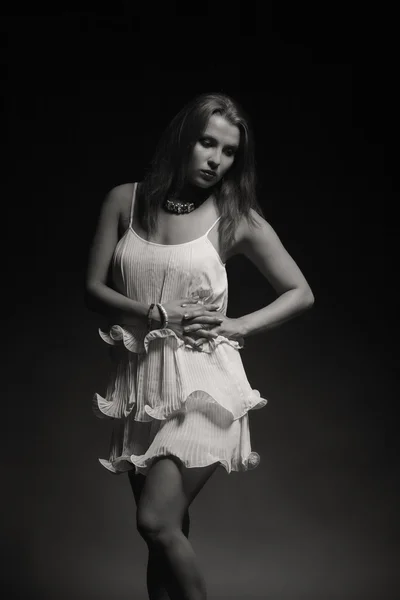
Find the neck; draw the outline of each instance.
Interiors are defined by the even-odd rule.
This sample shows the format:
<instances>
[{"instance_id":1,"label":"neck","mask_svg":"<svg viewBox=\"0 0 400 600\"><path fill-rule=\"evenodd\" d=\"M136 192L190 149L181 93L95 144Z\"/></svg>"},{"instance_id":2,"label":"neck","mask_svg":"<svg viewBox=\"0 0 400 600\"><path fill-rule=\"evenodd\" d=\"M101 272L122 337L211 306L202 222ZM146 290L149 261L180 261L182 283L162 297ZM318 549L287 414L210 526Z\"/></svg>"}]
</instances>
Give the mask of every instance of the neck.
<instances>
[{"instance_id":1,"label":"neck","mask_svg":"<svg viewBox=\"0 0 400 600\"><path fill-rule=\"evenodd\" d=\"M179 201L183 203L195 203L196 208L204 203L212 194L212 189L208 188L204 189L186 182L180 192L171 196L171 200Z\"/></svg>"}]
</instances>

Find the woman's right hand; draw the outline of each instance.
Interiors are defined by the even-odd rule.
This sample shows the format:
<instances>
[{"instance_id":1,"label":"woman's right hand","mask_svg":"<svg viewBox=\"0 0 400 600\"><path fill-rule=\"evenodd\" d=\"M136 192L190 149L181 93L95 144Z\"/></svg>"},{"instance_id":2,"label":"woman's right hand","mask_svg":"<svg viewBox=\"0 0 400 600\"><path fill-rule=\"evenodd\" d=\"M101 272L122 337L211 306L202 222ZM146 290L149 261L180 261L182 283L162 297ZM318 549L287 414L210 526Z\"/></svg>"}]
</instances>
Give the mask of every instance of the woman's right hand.
<instances>
[{"instance_id":1,"label":"woman's right hand","mask_svg":"<svg viewBox=\"0 0 400 600\"><path fill-rule=\"evenodd\" d=\"M199 302L201 297L191 296L189 297L163 304L168 316L168 327L177 333L188 343L192 345L196 343L196 339L183 333L183 329L186 325L185 316L190 310L190 314L191 322L195 317L198 330L191 333L202 338L213 339L217 337L217 334L208 330L207 327L213 328L224 320L214 313L220 308L215 304L203 304ZM158 308L154 307L152 320L157 323L156 328L160 327L162 322L160 313Z\"/></svg>"}]
</instances>

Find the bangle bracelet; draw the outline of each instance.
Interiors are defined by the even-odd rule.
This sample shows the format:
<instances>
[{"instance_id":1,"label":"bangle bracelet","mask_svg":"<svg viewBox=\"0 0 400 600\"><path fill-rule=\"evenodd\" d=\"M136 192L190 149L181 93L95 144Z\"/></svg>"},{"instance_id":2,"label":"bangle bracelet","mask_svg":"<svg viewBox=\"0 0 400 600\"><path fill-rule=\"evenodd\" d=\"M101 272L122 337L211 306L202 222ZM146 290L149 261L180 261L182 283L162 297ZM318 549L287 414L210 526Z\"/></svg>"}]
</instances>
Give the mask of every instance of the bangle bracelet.
<instances>
[{"instance_id":1,"label":"bangle bracelet","mask_svg":"<svg viewBox=\"0 0 400 600\"><path fill-rule=\"evenodd\" d=\"M161 328L167 328L168 324L168 316L166 311L163 306L159 303L157 303L157 306L162 317L162 324Z\"/></svg>"},{"instance_id":2,"label":"bangle bracelet","mask_svg":"<svg viewBox=\"0 0 400 600\"><path fill-rule=\"evenodd\" d=\"M149 333L151 329L152 319L151 320L152 311L155 305L155 303L152 303L148 311L147 318L147 330Z\"/></svg>"}]
</instances>

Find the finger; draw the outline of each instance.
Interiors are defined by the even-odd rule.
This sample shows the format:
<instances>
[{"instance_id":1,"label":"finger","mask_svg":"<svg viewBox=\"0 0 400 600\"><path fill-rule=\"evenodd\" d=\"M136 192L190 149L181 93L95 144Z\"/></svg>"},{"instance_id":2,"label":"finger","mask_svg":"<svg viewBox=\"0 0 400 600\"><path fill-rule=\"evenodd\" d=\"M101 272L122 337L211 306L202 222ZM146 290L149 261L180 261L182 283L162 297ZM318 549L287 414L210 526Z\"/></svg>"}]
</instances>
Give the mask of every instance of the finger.
<instances>
[{"instance_id":1,"label":"finger","mask_svg":"<svg viewBox=\"0 0 400 600\"><path fill-rule=\"evenodd\" d=\"M213 312L214 314L212 315L214 318L215 312L215 310L219 310L217 309L220 308L215 305L210 305L215 307L214 310L210 310L209 311L206 305L202 305L193 308L192 306L191 311L191 313L190 313L192 317L201 316L206 316L208 312ZM207 315L210 316L211 316L211 315Z\"/></svg>"},{"instance_id":2,"label":"finger","mask_svg":"<svg viewBox=\"0 0 400 600\"><path fill-rule=\"evenodd\" d=\"M202 329L202 325L198 324L197 325L195 324L196 325L191 325L187 326L183 329L184 333L188 333L195 332L201 329Z\"/></svg>"},{"instance_id":3,"label":"finger","mask_svg":"<svg viewBox=\"0 0 400 600\"><path fill-rule=\"evenodd\" d=\"M191 346L195 349L198 349L202 343L206 342L208 340L205 338L195 339L189 336L185 336L184 339L185 343L190 345Z\"/></svg>"},{"instance_id":4,"label":"finger","mask_svg":"<svg viewBox=\"0 0 400 600\"><path fill-rule=\"evenodd\" d=\"M206 331L208 332L213 330L217 327L221 325L221 322L218 321L217 323L212 323L209 325L204 323L185 326L183 329L183 333L186 334L197 334L202 331Z\"/></svg>"},{"instance_id":5,"label":"finger","mask_svg":"<svg viewBox=\"0 0 400 600\"><path fill-rule=\"evenodd\" d=\"M207 338L203 338L205 337L198 339L197 339L194 345L194 346L198 348L200 346L204 343L208 341Z\"/></svg>"},{"instance_id":6,"label":"finger","mask_svg":"<svg viewBox=\"0 0 400 600\"><path fill-rule=\"evenodd\" d=\"M196 310L202 311L207 310L212 311L219 310L220 308L220 306L216 304L206 304L208 305L202 304L200 301L200 306L196 307L194 310L198 309ZM187 306L187 302L184 303L180 305L183 306L181 307ZM193 303L198 304L199 304L199 301L197 300Z\"/></svg>"},{"instance_id":7,"label":"finger","mask_svg":"<svg viewBox=\"0 0 400 600\"><path fill-rule=\"evenodd\" d=\"M209 339L214 339L219 336L218 335L216 332L209 331L202 329L201 329L196 332L196 333L205 337L206 337L207 341Z\"/></svg>"},{"instance_id":8,"label":"finger","mask_svg":"<svg viewBox=\"0 0 400 600\"><path fill-rule=\"evenodd\" d=\"M180 305L183 307L187 306L189 304L197 304L199 303L199 299L192 299L192 298L187 300L183 303Z\"/></svg>"},{"instance_id":9,"label":"finger","mask_svg":"<svg viewBox=\"0 0 400 600\"><path fill-rule=\"evenodd\" d=\"M200 315L196 316L196 315L191 316L193 317L189 317L192 321L193 324L199 323L206 324L220 324L223 322L223 318L214 316Z\"/></svg>"}]
</instances>

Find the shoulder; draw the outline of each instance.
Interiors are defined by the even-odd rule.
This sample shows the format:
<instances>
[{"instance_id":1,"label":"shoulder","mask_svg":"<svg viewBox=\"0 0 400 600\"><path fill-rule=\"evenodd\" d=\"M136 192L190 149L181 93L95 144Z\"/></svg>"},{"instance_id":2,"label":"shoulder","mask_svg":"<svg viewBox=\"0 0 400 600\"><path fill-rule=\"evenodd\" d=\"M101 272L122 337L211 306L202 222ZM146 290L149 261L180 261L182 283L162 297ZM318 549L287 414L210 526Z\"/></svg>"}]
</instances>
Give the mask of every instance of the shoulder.
<instances>
[{"instance_id":1,"label":"shoulder","mask_svg":"<svg viewBox=\"0 0 400 600\"><path fill-rule=\"evenodd\" d=\"M126 229L128 225L132 199L135 183L124 183L111 188L106 195L102 204L101 213L107 220L114 221L116 220L119 224L119 226Z\"/></svg>"},{"instance_id":2,"label":"shoulder","mask_svg":"<svg viewBox=\"0 0 400 600\"><path fill-rule=\"evenodd\" d=\"M134 183L125 183L116 186L110 189L106 195L103 203L111 209L113 209L119 212L124 212L127 206L130 206L131 201L133 192Z\"/></svg>"},{"instance_id":3,"label":"shoulder","mask_svg":"<svg viewBox=\"0 0 400 600\"><path fill-rule=\"evenodd\" d=\"M264 245L274 241L276 239L277 235L272 226L267 222L263 216L251 208L248 217L244 216L241 218L236 231L236 243L238 253L246 254L249 250L262 244Z\"/></svg>"}]
</instances>

